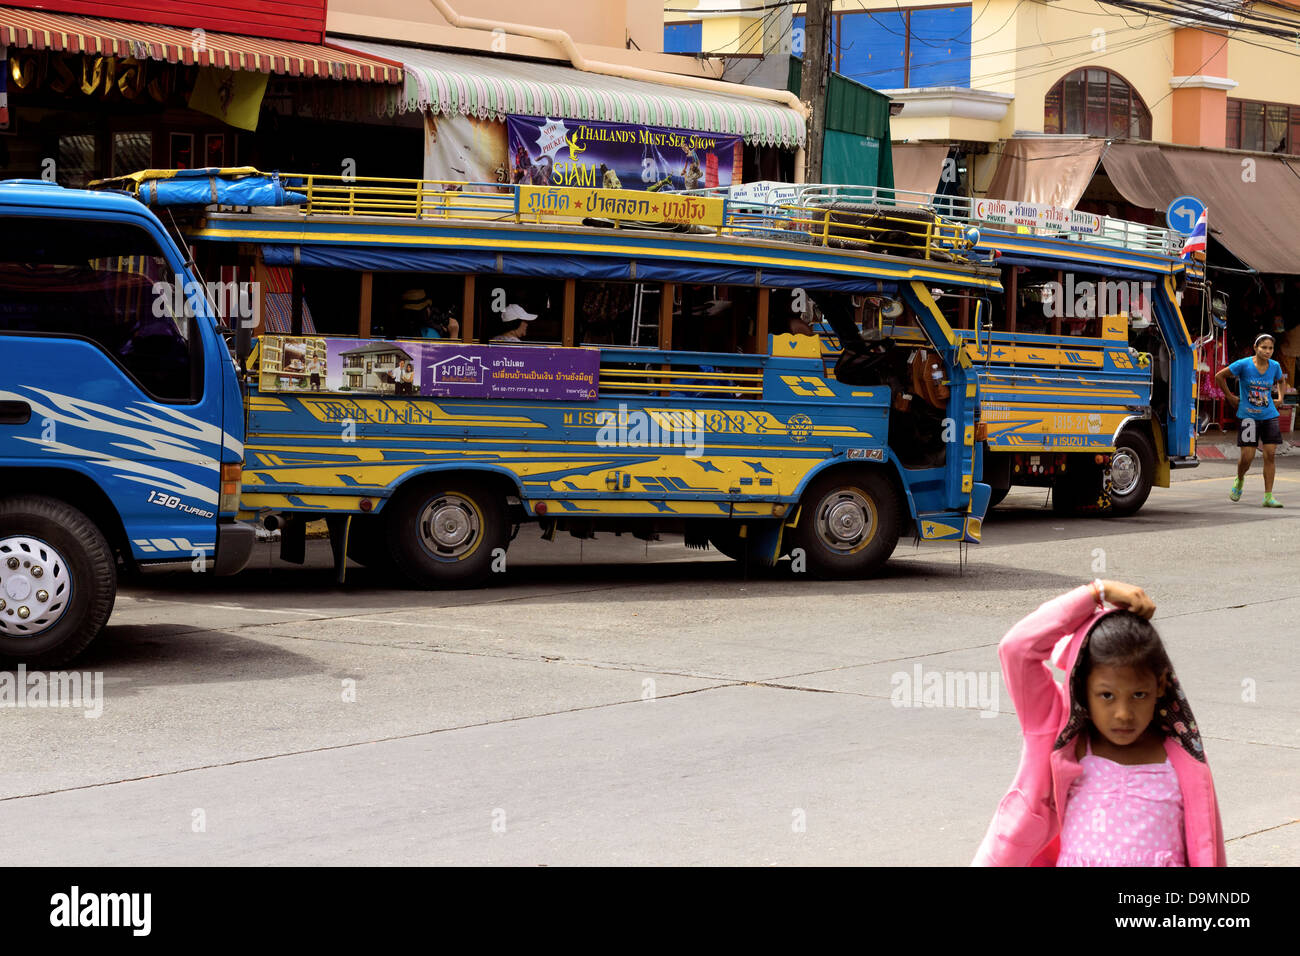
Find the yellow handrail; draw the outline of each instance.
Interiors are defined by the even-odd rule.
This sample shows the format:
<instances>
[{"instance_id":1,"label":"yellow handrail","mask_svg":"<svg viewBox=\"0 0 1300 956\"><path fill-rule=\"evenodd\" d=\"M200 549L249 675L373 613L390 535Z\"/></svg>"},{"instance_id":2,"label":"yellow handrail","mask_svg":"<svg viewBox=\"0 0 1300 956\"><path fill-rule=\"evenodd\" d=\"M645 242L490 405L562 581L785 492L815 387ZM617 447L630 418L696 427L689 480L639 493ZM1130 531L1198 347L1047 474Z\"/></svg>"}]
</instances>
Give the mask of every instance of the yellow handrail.
<instances>
[{"instance_id":1,"label":"yellow handrail","mask_svg":"<svg viewBox=\"0 0 1300 956\"><path fill-rule=\"evenodd\" d=\"M301 193L306 200L299 208L302 215L367 216L484 220L576 225L582 223L582 214L524 210L517 185L455 181L285 173L280 176L288 191ZM930 259L941 253L949 257L963 253L972 246L962 226L915 209L893 211L891 207L871 207L858 210L787 204L764 211L733 211L726 206L720 226L691 226L691 231L750 238L789 241L798 239L825 247L837 246ZM614 226L628 227L636 225L614 217Z\"/></svg>"}]
</instances>

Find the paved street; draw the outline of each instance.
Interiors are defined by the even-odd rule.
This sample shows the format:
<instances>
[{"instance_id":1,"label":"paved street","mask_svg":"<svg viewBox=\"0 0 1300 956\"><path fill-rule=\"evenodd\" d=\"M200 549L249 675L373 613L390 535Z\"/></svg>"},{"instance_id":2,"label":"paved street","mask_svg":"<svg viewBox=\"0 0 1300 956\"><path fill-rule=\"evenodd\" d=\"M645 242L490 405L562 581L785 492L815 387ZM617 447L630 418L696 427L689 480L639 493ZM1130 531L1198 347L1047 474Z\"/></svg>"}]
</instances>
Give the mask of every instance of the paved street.
<instances>
[{"instance_id":1,"label":"paved street","mask_svg":"<svg viewBox=\"0 0 1300 956\"><path fill-rule=\"evenodd\" d=\"M1229 503L1230 460L1175 474L1174 489L1156 489L1143 513L1129 520L1061 520L1043 508L1046 492L1015 491L985 525L986 544L971 548L962 574L957 547L901 543L888 576L867 582L816 583L788 573L753 581L717 552L689 552L676 540L539 541L527 527L512 548L503 583L473 592L423 593L389 589L358 568L335 589L319 541L308 569L280 564L267 549L241 578L157 575L122 591L107 634L76 667L104 673L103 716L88 720L76 709L1 710L0 825L26 837L8 842L7 859L15 864L808 864L963 865L969 861L1018 763L1019 727L997 673L996 644L1006 628L1042 601L1095 576L1140 582L1160 604L1156 621L1203 730L1221 804L1230 865L1300 865L1300 686L1296 620L1300 614L1300 456L1279 460L1280 513L1263 510L1257 463L1241 504ZM961 707L899 707L890 693L920 671L974 673L990 693Z\"/></svg>"}]
</instances>

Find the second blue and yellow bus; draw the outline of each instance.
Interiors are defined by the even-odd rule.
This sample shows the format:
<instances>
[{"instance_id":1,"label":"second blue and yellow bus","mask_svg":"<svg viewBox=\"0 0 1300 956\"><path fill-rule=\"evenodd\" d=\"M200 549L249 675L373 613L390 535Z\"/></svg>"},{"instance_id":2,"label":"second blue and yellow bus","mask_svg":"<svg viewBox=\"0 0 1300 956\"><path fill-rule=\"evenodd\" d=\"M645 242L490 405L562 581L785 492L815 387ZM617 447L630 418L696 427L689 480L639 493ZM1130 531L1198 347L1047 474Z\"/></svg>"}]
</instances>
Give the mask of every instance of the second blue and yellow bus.
<instances>
[{"instance_id":1,"label":"second blue and yellow bus","mask_svg":"<svg viewBox=\"0 0 1300 956\"><path fill-rule=\"evenodd\" d=\"M1054 511L1129 516L1143 507L1153 486L1169 487L1171 469L1196 466L1198 342L1212 326L1203 264L1181 256L1182 237L1167 229L1071 210L1048 210L1049 222L1039 221L1044 209L1025 204L923 194L871 187L818 184L767 188L767 207L747 206L772 216L784 209L795 219L829 222L846 210L892 208L943 217L943 221L974 230L972 254L997 269L1002 285L978 306L969 296L941 296L938 305L974 362L980 397L979 418L986 431L982 477L992 487L995 506L1013 486L1051 487ZM833 340L828 345L828 362L836 354Z\"/></svg>"}]
</instances>

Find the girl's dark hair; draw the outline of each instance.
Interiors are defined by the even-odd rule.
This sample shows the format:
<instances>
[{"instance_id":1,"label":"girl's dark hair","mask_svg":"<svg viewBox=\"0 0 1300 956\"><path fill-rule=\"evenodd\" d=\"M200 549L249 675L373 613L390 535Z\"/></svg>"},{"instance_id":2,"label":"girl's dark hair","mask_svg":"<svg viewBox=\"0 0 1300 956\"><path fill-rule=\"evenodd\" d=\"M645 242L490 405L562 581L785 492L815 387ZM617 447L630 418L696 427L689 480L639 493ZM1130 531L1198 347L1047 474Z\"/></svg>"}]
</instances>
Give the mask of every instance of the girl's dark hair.
<instances>
[{"instance_id":1,"label":"girl's dark hair","mask_svg":"<svg viewBox=\"0 0 1300 956\"><path fill-rule=\"evenodd\" d=\"M1093 666L1097 664L1118 667L1131 667L1149 672L1157 678L1172 673L1172 666L1158 633L1148 620L1126 610L1116 610L1100 618L1089 631L1083 651L1075 671L1075 681L1072 691L1073 699L1081 702L1086 700L1087 679Z\"/></svg>"}]
</instances>

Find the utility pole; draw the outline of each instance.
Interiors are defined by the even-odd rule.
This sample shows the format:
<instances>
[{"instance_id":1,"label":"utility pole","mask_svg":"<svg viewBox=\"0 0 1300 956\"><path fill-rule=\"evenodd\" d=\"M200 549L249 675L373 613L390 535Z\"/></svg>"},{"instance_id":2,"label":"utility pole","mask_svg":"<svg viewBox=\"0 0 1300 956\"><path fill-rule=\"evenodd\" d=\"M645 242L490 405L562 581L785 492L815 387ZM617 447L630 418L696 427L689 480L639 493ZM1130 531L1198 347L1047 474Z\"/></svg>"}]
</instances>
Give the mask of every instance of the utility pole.
<instances>
[{"instance_id":1,"label":"utility pole","mask_svg":"<svg viewBox=\"0 0 1300 956\"><path fill-rule=\"evenodd\" d=\"M831 62L831 0L807 0L805 7L805 32L800 93L801 99L810 104L811 111L806 151L806 182L819 183L822 177L822 159L826 113L826 102Z\"/></svg>"}]
</instances>

